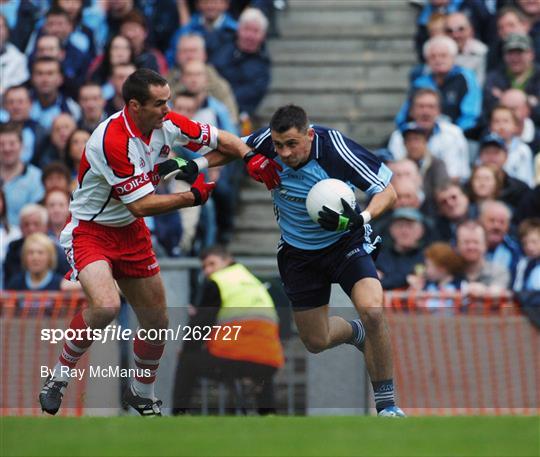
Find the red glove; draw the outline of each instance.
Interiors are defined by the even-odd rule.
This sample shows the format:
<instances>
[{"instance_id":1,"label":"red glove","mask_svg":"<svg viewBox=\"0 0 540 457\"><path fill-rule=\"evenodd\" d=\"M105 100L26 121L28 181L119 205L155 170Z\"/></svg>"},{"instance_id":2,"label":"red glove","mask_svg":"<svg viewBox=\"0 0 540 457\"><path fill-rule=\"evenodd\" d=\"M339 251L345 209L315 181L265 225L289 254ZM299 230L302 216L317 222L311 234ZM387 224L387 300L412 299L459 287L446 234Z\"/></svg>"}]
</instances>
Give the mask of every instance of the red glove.
<instances>
[{"instance_id":1,"label":"red glove","mask_svg":"<svg viewBox=\"0 0 540 457\"><path fill-rule=\"evenodd\" d=\"M255 180L264 183L269 191L270 190L276 187L280 184L280 178L277 171L282 171L282 168L276 161L261 154L250 151L243 159L246 163L248 174Z\"/></svg>"},{"instance_id":2,"label":"red glove","mask_svg":"<svg viewBox=\"0 0 540 457\"><path fill-rule=\"evenodd\" d=\"M207 183L203 180L205 179L204 174L200 173L192 185L190 190L193 194L195 198L194 206L202 205L207 201L211 193L216 186L216 182L209 182Z\"/></svg>"}]
</instances>

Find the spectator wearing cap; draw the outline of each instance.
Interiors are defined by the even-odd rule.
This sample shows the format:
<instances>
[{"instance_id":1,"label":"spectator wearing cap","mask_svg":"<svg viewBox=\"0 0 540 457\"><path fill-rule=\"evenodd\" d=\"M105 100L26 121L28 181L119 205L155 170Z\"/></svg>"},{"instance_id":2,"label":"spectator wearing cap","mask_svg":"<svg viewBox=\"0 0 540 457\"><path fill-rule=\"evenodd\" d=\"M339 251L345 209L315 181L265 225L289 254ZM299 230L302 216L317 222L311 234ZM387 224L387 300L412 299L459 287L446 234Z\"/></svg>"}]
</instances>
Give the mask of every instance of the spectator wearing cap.
<instances>
[{"instance_id":1,"label":"spectator wearing cap","mask_svg":"<svg viewBox=\"0 0 540 457\"><path fill-rule=\"evenodd\" d=\"M468 220L458 225L457 232L456 251L460 255L464 262L464 273L467 284L467 293L472 296L481 297L487 294L495 294L500 292L509 288L510 284L510 275L509 271L505 266L486 260L487 246L486 234L484 229L481 224L474 220Z\"/></svg>"},{"instance_id":2,"label":"spectator wearing cap","mask_svg":"<svg viewBox=\"0 0 540 457\"><path fill-rule=\"evenodd\" d=\"M458 51L457 44L450 38L446 36L437 36L427 41L424 46L424 54L428 68L425 74L420 75L412 82L411 93L420 88L431 88L439 91L441 95L441 109L442 113L465 132L476 127L482 104L482 93L475 75L471 70L456 65L455 61ZM396 122L399 126L408 120L409 116L410 101L405 101L396 117Z\"/></svg>"},{"instance_id":3,"label":"spectator wearing cap","mask_svg":"<svg viewBox=\"0 0 540 457\"><path fill-rule=\"evenodd\" d=\"M491 132L498 135L505 143L508 153L508 157L505 163L504 168L509 175L522 181L531 187L534 186L534 176L532 152L527 144L522 141L518 135L518 120L513 111L509 108L502 106L497 106L491 111L489 126Z\"/></svg>"},{"instance_id":4,"label":"spectator wearing cap","mask_svg":"<svg viewBox=\"0 0 540 457\"><path fill-rule=\"evenodd\" d=\"M29 75L27 67L27 58L14 44L9 41L10 33L7 23L6 18L0 14L0 67L2 71L2 80L0 86L0 99L5 90L13 86L19 85L25 82L29 79Z\"/></svg>"},{"instance_id":5,"label":"spectator wearing cap","mask_svg":"<svg viewBox=\"0 0 540 457\"><path fill-rule=\"evenodd\" d=\"M149 33L146 20L142 14L137 10L133 10L123 17L120 28L120 34L127 38L131 43L134 53L134 63L139 68L149 68L161 74L166 74L168 69L165 58L161 52L154 48L150 48L147 42Z\"/></svg>"},{"instance_id":6,"label":"spectator wearing cap","mask_svg":"<svg viewBox=\"0 0 540 457\"><path fill-rule=\"evenodd\" d=\"M449 179L445 164L441 159L432 156L428 147L428 132L414 122L405 124L402 130L402 133L407 154L407 158L411 160L417 165L423 180L423 189L427 199L432 200L434 197L435 188L447 182Z\"/></svg>"},{"instance_id":7,"label":"spectator wearing cap","mask_svg":"<svg viewBox=\"0 0 540 457\"><path fill-rule=\"evenodd\" d=\"M403 288L407 287L407 276L414 273L417 266L424 264L424 258L423 254L425 229L423 216L417 208L403 207L393 211L389 229L389 233L393 243L383 247L377 259L376 264L378 272L382 285L385 290Z\"/></svg>"},{"instance_id":8,"label":"spectator wearing cap","mask_svg":"<svg viewBox=\"0 0 540 457\"><path fill-rule=\"evenodd\" d=\"M489 49L487 61L487 71L497 70L503 60L503 45L508 36L513 33L523 35L528 35L531 25L527 17L521 10L511 6L506 6L498 10L497 15L496 24L497 34L496 39L489 43Z\"/></svg>"},{"instance_id":9,"label":"spectator wearing cap","mask_svg":"<svg viewBox=\"0 0 540 457\"><path fill-rule=\"evenodd\" d=\"M462 130L457 126L440 117L440 94L434 89L423 88L414 92L411 101L410 118L428 133L428 148L433 157L440 159L445 163L448 174L453 180L465 181L470 176L469 153L468 145ZM396 160L406 157L406 150L401 129L396 129L392 134L388 143L388 147Z\"/></svg>"},{"instance_id":10,"label":"spectator wearing cap","mask_svg":"<svg viewBox=\"0 0 540 457\"><path fill-rule=\"evenodd\" d=\"M271 63L265 44L266 35L268 27L268 20L261 11L255 8L246 8L239 17L238 28L235 41L224 44L217 55L212 60L218 72L230 83L237 101L240 113L251 117L266 94L270 83L270 71Z\"/></svg>"},{"instance_id":11,"label":"spectator wearing cap","mask_svg":"<svg viewBox=\"0 0 540 457\"><path fill-rule=\"evenodd\" d=\"M528 19L531 25L529 33L533 41L536 57L537 63L540 63L540 3L536 0L517 0L517 4L521 9Z\"/></svg>"},{"instance_id":12,"label":"spectator wearing cap","mask_svg":"<svg viewBox=\"0 0 540 457\"><path fill-rule=\"evenodd\" d=\"M479 160L481 164L493 166L497 171L497 174L502 184L498 198L510 206L514 208L518 206L521 198L526 193L529 188L526 183L510 176L504 168L508 158L508 154L506 145L503 139L496 134L491 133L484 136L481 140L479 150Z\"/></svg>"},{"instance_id":13,"label":"spectator wearing cap","mask_svg":"<svg viewBox=\"0 0 540 457\"><path fill-rule=\"evenodd\" d=\"M531 116L536 124L540 121L540 65L535 64L531 38L526 35L514 34L510 34L506 39L503 46L504 66L487 74L484 90L484 111L490 112L499 101L500 97L505 90L512 88L521 89L527 94L528 102L531 107Z\"/></svg>"},{"instance_id":14,"label":"spectator wearing cap","mask_svg":"<svg viewBox=\"0 0 540 457\"><path fill-rule=\"evenodd\" d=\"M540 129L534 123L530 117L531 113L531 110L527 100L527 96L521 89L508 89L501 94L500 101L501 105L511 109L513 112L517 122L517 136L525 143L529 146L533 154L536 155L540 152Z\"/></svg>"},{"instance_id":15,"label":"spectator wearing cap","mask_svg":"<svg viewBox=\"0 0 540 457\"><path fill-rule=\"evenodd\" d=\"M485 80L486 64L488 47L479 40L475 38L474 30L468 17L463 12L457 12L447 15L445 23L445 33L455 41L458 47L458 53L455 60L455 64L471 70L475 73L479 85L482 86Z\"/></svg>"},{"instance_id":16,"label":"spectator wearing cap","mask_svg":"<svg viewBox=\"0 0 540 457\"><path fill-rule=\"evenodd\" d=\"M30 112L32 104L29 90L26 86L21 85L9 87L4 94L3 103L9 121L18 127L21 131L23 146L21 157L22 162L27 163L31 162L41 149L46 136L46 131L38 122L30 118Z\"/></svg>"},{"instance_id":17,"label":"spectator wearing cap","mask_svg":"<svg viewBox=\"0 0 540 457\"><path fill-rule=\"evenodd\" d=\"M511 219L512 214L510 208L503 202L494 200L490 200L481 204L479 216L478 220L486 232L487 245L486 260L502 265L508 269L513 279L517 263L522 254L520 246L517 240L510 235Z\"/></svg>"}]
</instances>

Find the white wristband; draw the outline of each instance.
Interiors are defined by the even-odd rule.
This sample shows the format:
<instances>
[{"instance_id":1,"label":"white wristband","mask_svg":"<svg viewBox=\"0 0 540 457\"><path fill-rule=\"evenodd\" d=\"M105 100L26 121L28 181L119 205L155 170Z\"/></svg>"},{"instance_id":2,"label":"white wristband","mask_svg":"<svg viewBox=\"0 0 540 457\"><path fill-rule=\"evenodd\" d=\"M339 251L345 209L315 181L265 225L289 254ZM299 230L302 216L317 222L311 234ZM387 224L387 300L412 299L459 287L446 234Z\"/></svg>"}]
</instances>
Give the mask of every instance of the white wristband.
<instances>
[{"instance_id":1,"label":"white wristband","mask_svg":"<svg viewBox=\"0 0 540 457\"><path fill-rule=\"evenodd\" d=\"M203 156L202 156L192 160L197 164L199 171L205 170L204 169L208 168L208 160Z\"/></svg>"},{"instance_id":2,"label":"white wristband","mask_svg":"<svg viewBox=\"0 0 540 457\"><path fill-rule=\"evenodd\" d=\"M363 217L364 223L365 224L369 223L371 219L372 218L370 213L367 211L363 211L359 214Z\"/></svg>"}]
</instances>

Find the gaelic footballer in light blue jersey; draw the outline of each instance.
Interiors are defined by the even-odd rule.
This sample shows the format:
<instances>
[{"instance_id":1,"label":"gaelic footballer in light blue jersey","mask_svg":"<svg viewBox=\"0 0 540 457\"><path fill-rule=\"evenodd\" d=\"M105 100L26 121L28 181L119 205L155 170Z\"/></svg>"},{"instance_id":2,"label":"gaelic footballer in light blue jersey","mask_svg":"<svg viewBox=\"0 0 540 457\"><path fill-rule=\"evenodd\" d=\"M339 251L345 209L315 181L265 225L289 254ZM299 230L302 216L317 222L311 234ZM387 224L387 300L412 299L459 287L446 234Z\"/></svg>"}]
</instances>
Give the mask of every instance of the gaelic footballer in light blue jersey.
<instances>
[{"instance_id":1,"label":"gaelic footballer in light blue jersey","mask_svg":"<svg viewBox=\"0 0 540 457\"><path fill-rule=\"evenodd\" d=\"M255 153L266 156L266 166L275 170L278 176L271 188L277 220L281 230L282 239L278 248L278 266L285 291L291 303L300 338L310 352L317 353L344 343L353 344L365 354L367 368L373 385L376 406L379 416L403 417L404 413L395 405L393 379L392 354L389 335L382 308L383 292L371 255L374 248L370 238L371 232L369 221L391 208L397 197L390 182L391 172L373 154L336 130L318 126L310 126L305 111L298 106L288 105L278 109L271 119L269 128L259 130L243 140L254 150L243 158L253 162ZM326 178L337 178L364 191L371 198L366 208L360 215L356 208L352 208L342 199L344 210L341 215L325 206L319 213L318 224L310 219L305 204L306 197L313 185ZM349 322L338 316L327 316L332 282L339 284L352 300L360 318Z\"/></svg>"},{"instance_id":2,"label":"gaelic footballer in light blue jersey","mask_svg":"<svg viewBox=\"0 0 540 457\"><path fill-rule=\"evenodd\" d=\"M370 197L386 188L392 175L391 171L370 152L343 135L339 131L319 126L310 126L313 137L308 161L300 167L290 166L279 157L275 149L269 128L261 129L242 139L255 151L273 159L282 166L283 170L279 174L282 183L272 191L276 217L281 230L283 240L293 246L302 249L311 250L324 248L338 241L346 232L333 232L325 230L318 224L311 220L306 209L305 202L308 192L317 182L330 177L342 180L363 191ZM364 249L366 254L374 250L370 239L371 227L366 225Z\"/></svg>"}]
</instances>

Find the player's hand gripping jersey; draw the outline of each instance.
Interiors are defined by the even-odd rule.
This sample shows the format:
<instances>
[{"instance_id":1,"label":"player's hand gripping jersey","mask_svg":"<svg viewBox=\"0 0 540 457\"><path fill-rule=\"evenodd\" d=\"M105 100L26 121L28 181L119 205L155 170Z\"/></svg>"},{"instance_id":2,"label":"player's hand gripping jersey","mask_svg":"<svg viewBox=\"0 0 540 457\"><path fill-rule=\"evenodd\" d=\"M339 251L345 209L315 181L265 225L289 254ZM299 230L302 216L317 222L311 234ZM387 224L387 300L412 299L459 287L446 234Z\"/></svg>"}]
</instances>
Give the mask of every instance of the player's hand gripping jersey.
<instances>
[{"instance_id":1,"label":"player's hand gripping jersey","mask_svg":"<svg viewBox=\"0 0 540 457\"><path fill-rule=\"evenodd\" d=\"M319 126L312 126L315 132L310 155L308 162L296 170L286 165L279 157L275 150L269 128L261 129L242 139L256 152L274 159L283 169L278 173L282 183L272 191L276 218L281 230L283 240L296 248L309 250L320 249L333 244L347 232L334 232L323 229L319 224L312 221L308 214L305 203L307 195L315 183L327 178L336 178L362 190L369 196L384 190L390 181L392 174L389 168L368 150L345 137L338 131ZM374 249L370 239L371 227L366 224L364 249L368 254Z\"/></svg>"},{"instance_id":2,"label":"player's hand gripping jersey","mask_svg":"<svg viewBox=\"0 0 540 457\"><path fill-rule=\"evenodd\" d=\"M108 226L126 226L136 219L125 205L137 200L154 191L154 187L159 181L157 170L158 164L166 160L174 143L178 143L193 151L205 153L217 147L218 133L216 128L207 124L200 124L178 114L171 112L166 116L162 128L153 130L149 138L144 137L130 118L128 112L124 109L108 118L98 126L89 139L82 157L78 178L78 186L74 193L70 208L73 219L96 222Z\"/></svg>"}]
</instances>

